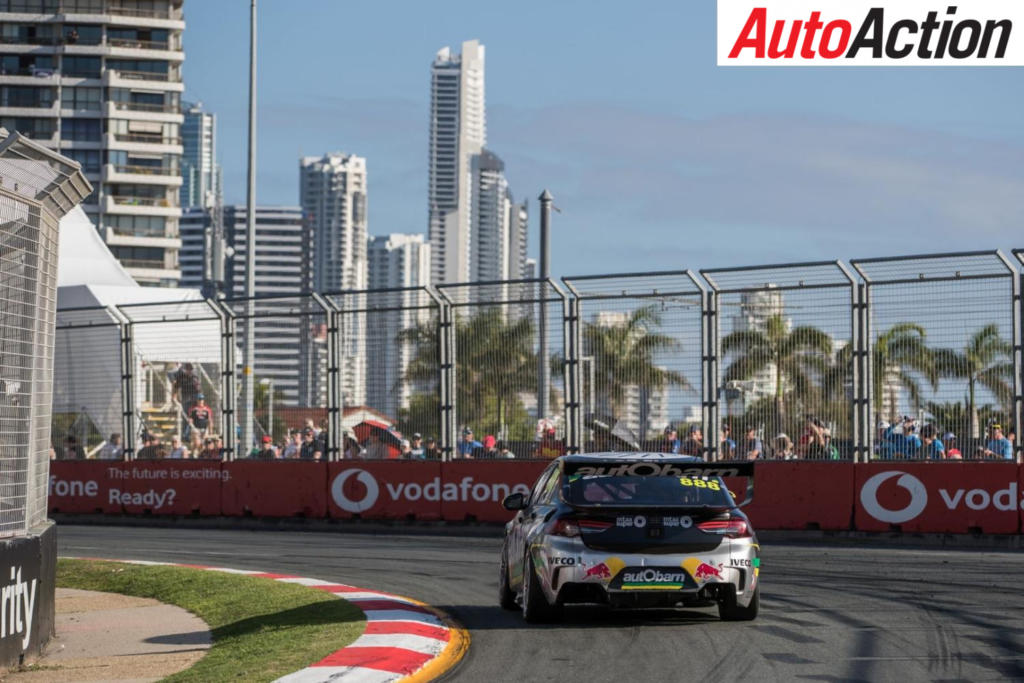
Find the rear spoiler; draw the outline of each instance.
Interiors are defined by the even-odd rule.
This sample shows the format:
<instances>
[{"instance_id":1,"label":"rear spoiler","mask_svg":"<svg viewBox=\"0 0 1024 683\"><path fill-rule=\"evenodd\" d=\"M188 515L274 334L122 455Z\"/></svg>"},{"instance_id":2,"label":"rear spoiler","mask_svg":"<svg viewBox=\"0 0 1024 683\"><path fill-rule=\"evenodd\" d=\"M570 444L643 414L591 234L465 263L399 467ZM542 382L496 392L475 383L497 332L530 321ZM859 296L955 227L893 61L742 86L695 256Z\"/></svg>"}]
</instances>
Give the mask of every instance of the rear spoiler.
<instances>
[{"instance_id":1,"label":"rear spoiler","mask_svg":"<svg viewBox=\"0 0 1024 683\"><path fill-rule=\"evenodd\" d=\"M750 461L729 461L711 462L667 460L625 460L621 461L599 460L585 462L566 460L564 464L565 475L654 476L743 477L747 479L746 495L739 506L745 506L753 500L755 463Z\"/></svg>"}]
</instances>

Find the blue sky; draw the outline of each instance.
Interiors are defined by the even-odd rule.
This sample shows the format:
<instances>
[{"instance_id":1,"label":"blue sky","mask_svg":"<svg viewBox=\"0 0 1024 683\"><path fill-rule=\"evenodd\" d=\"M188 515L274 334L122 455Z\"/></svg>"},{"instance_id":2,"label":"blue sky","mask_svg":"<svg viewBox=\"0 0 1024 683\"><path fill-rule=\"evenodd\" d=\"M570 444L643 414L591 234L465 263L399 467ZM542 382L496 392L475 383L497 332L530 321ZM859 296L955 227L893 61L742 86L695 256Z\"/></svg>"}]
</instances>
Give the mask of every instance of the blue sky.
<instances>
[{"instance_id":1,"label":"blue sky","mask_svg":"<svg viewBox=\"0 0 1024 683\"><path fill-rule=\"evenodd\" d=\"M531 254L536 254L536 196L548 186L562 212L553 219L552 268L554 275L719 266L1024 246L1024 68L722 68L715 66L715 4L711 2L535 2L343 2L339 0L260 0L258 203L297 204L299 156L341 150L368 158L370 234L425 231L429 67L437 48L476 38L486 45L488 146L504 158L513 193L531 200ZM244 202L249 2L245 0L187 0L186 5L186 98L200 100L219 116L219 157L224 169L226 202Z\"/></svg>"}]
</instances>

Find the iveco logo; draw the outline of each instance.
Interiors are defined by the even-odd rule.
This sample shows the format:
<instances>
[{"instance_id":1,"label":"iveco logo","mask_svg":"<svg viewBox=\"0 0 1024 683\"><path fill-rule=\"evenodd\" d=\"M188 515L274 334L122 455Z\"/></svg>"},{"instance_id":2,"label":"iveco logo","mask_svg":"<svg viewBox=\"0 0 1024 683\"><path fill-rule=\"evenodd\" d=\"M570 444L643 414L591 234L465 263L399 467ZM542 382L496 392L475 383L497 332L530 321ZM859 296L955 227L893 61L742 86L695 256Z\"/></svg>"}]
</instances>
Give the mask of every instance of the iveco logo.
<instances>
[{"instance_id":1,"label":"iveco logo","mask_svg":"<svg viewBox=\"0 0 1024 683\"><path fill-rule=\"evenodd\" d=\"M899 524L915 518L926 508L928 497L924 484L916 477L908 473L897 471L888 471L874 475L865 482L861 490L860 497L861 503L865 509L871 516L880 521L892 524ZM898 510L890 510L880 505L877 496L879 487L886 481L895 477L899 477L896 483L910 493L911 499L907 506Z\"/></svg>"},{"instance_id":2,"label":"iveco logo","mask_svg":"<svg viewBox=\"0 0 1024 683\"><path fill-rule=\"evenodd\" d=\"M356 513L363 512L373 507L379 495L379 487L375 478L365 470L355 468L346 470L337 475L332 484L331 490L334 501L339 507L347 512ZM366 487L366 492L361 500L353 501L346 496L344 489L346 481L353 476Z\"/></svg>"}]
</instances>

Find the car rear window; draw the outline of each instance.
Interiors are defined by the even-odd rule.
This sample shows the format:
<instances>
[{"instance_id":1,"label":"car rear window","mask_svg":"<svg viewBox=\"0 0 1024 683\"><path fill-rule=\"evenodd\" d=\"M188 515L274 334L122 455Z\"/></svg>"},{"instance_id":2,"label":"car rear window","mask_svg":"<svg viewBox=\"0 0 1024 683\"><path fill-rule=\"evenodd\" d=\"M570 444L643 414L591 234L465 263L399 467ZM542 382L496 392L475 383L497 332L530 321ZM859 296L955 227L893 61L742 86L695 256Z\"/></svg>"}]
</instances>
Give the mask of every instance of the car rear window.
<instances>
[{"instance_id":1,"label":"car rear window","mask_svg":"<svg viewBox=\"0 0 1024 683\"><path fill-rule=\"evenodd\" d=\"M589 506L689 506L732 507L734 503L723 481L719 477L630 476L577 475L568 476L566 499L570 504Z\"/></svg>"}]
</instances>

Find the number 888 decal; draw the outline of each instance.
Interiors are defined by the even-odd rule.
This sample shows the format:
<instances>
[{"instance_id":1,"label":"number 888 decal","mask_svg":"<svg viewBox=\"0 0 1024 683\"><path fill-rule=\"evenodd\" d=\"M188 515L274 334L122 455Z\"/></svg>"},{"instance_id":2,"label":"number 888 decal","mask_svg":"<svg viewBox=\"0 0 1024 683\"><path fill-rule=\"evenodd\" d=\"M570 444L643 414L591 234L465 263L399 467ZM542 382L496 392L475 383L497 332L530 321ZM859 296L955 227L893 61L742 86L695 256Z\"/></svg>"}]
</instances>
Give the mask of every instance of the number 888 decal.
<instances>
[{"instance_id":1,"label":"number 888 decal","mask_svg":"<svg viewBox=\"0 0 1024 683\"><path fill-rule=\"evenodd\" d=\"M707 480L698 478L682 477L679 480L682 486L702 488L705 488L716 491L720 491L720 486L718 482L713 480Z\"/></svg>"}]
</instances>

